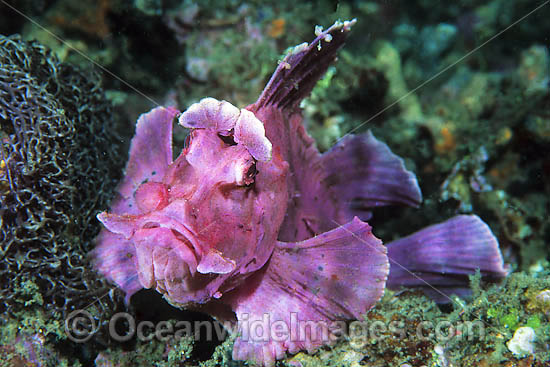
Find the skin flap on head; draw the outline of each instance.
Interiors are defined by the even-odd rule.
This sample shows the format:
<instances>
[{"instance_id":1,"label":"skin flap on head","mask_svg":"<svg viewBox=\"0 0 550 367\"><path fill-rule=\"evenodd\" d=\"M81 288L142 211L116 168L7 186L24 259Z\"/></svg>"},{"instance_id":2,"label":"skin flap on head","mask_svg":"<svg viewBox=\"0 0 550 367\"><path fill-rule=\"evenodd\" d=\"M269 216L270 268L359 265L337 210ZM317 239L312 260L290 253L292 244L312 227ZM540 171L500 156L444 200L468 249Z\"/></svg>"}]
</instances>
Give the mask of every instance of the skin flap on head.
<instances>
[{"instance_id":1,"label":"skin flap on head","mask_svg":"<svg viewBox=\"0 0 550 367\"><path fill-rule=\"evenodd\" d=\"M203 99L199 102L191 105L187 110L180 115L179 120L179 124L185 127L195 129L199 128L208 129L212 129L226 136L233 128L235 142L244 145L252 156L259 161L267 161L271 160L272 148L271 142L267 139L263 122L258 119L252 112L245 109L239 109L226 101L219 101L213 98L209 97Z\"/></svg>"},{"instance_id":2,"label":"skin flap on head","mask_svg":"<svg viewBox=\"0 0 550 367\"><path fill-rule=\"evenodd\" d=\"M233 128L240 114L240 110L225 100L220 101L210 97L207 97L198 102L193 104L184 112L179 116L179 124L188 128L198 128L213 129L220 132L228 132Z\"/></svg>"},{"instance_id":3,"label":"skin flap on head","mask_svg":"<svg viewBox=\"0 0 550 367\"><path fill-rule=\"evenodd\" d=\"M272 150L272 145L265 135L265 129L263 124L260 120L256 118L254 114L248 110L242 109L241 114L235 125L235 135L234 137L236 142L244 145L252 156L259 161L267 161L271 160Z\"/></svg>"}]
</instances>

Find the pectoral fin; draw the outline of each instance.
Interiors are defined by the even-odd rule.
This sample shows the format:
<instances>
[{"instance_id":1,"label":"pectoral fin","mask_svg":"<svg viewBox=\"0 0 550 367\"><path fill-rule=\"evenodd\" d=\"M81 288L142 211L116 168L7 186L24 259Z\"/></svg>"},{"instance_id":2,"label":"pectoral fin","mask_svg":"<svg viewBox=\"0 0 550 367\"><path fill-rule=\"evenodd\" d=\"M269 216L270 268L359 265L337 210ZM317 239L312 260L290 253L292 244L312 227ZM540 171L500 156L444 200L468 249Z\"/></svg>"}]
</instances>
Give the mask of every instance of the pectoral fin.
<instances>
[{"instance_id":1,"label":"pectoral fin","mask_svg":"<svg viewBox=\"0 0 550 367\"><path fill-rule=\"evenodd\" d=\"M270 261L262 271L248 280L246 285L227 295L224 302L229 302L236 313L238 321L238 336L234 344L233 358L239 360L252 360L268 366L273 365L274 361L283 357L286 352L295 353L303 349L310 351L336 340L336 335L349 319L358 318L375 304L383 294L389 267L385 246L372 234L370 225L355 218L352 222L310 239L295 243L279 243Z\"/></svg>"},{"instance_id":2,"label":"pectoral fin","mask_svg":"<svg viewBox=\"0 0 550 367\"><path fill-rule=\"evenodd\" d=\"M97 271L111 281L117 284L125 293L125 300L128 305L131 296L138 291L143 288L139 280L136 268L136 253L135 248L132 242L124 238L122 235L113 233L103 228L96 240L96 246L92 253L92 261Z\"/></svg>"}]
</instances>

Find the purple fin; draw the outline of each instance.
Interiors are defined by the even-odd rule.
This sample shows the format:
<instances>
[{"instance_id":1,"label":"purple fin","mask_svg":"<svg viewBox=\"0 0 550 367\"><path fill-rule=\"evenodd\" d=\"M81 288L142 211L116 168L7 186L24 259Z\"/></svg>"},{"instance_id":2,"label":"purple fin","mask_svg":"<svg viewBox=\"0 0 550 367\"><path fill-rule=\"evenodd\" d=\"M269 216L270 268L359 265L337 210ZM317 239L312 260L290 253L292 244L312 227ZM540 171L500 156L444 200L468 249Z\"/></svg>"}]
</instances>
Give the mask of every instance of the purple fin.
<instances>
[{"instance_id":1,"label":"purple fin","mask_svg":"<svg viewBox=\"0 0 550 367\"><path fill-rule=\"evenodd\" d=\"M356 136L350 135L345 137L329 151L320 156L312 141L300 125L295 134L295 139L290 140L294 154L293 169L296 180L295 195L280 232L279 239L285 241L302 240L334 228L337 223L346 223L355 216L367 221L371 215L370 208L379 206L397 204L417 206L422 202L422 196L415 175L406 169L402 159L393 153L386 144L379 141L369 132Z\"/></svg>"},{"instance_id":2,"label":"purple fin","mask_svg":"<svg viewBox=\"0 0 550 367\"><path fill-rule=\"evenodd\" d=\"M313 140L307 133L301 123L301 117L295 113L289 120L289 125L294 127L288 137L284 134L276 135L283 137L288 150L286 159L291 165L293 179L289 181L289 196L292 203L288 206L284 221L279 231L278 240L286 242L294 242L301 241L333 229L340 223L347 223L352 217L340 218L339 214L338 197L331 197L321 183L323 172L320 164L321 156L315 145ZM276 141L273 146L281 146ZM270 109L274 113L279 111L275 109Z\"/></svg>"},{"instance_id":3,"label":"purple fin","mask_svg":"<svg viewBox=\"0 0 550 367\"><path fill-rule=\"evenodd\" d=\"M136 131L131 143L130 153L123 180L118 187L118 191L121 196L116 198L112 205L110 212L117 214L138 214L138 210L133 196L135 191L141 183L148 181L161 181L169 165L172 161L172 127L173 121L178 112L175 108L171 108L157 107L149 112L140 116L136 126Z\"/></svg>"},{"instance_id":4,"label":"purple fin","mask_svg":"<svg viewBox=\"0 0 550 367\"><path fill-rule=\"evenodd\" d=\"M322 182L338 199L340 205L345 205L344 210L348 210L350 217L356 215L365 220L369 218L371 214L366 209L380 206L398 204L417 206L422 202L422 196L415 175L405 168L403 160L392 152L386 144L379 141L369 131L364 134L354 136L349 135L340 140L331 150L323 154L322 162L325 172Z\"/></svg>"},{"instance_id":5,"label":"purple fin","mask_svg":"<svg viewBox=\"0 0 550 367\"><path fill-rule=\"evenodd\" d=\"M387 286L394 289L404 286L409 287L419 286L427 289L431 294L443 296L455 293L461 295L469 285L468 275L474 274L477 268L485 278L495 280L505 277L507 273L499 248L498 242L487 225L478 217L474 215L461 215L452 218L442 223L430 226L411 235L388 244L388 255L391 266Z\"/></svg>"},{"instance_id":6,"label":"purple fin","mask_svg":"<svg viewBox=\"0 0 550 367\"><path fill-rule=\"evenodd\" d=\"M371 233L371 226L355 217L350 223L302 242L292 243L279 242L267 267L247 281L246 287L239 288L227 299L236 313L238 321L238 336L234 344L233 358L237 360L252 360L265 365L272 365L276 359L283 358L286 352L295 353L303 349L310 351L335 340L333 332L344 331L345 320L356 318L370 309L383 295L389 267L385 246ZM252 321L256 324L263 322L266 330L277 330L276 323L287 330L287 334L279 334L274 337L268 334L261 338L250 328ZM305 321L310 321L309 327L318 327L319 334L307 333Z\"/></svg>"},{"instance_id":7,"label":"purple fin","mask_svg":"<svg viewBox=\"0 0 550 367\"><path fill-rule=\"evenodd\" d=\"M337 52L343 45L355 20L341 22L337 22L324 32L317 32L318 36L310 44L304 43L295 47L280 63L261 95L255 103L247 107L264 124L267 138L273 143L274 151L278 149L283 159L289 163L293 178L289 183L289 192L292 203L288 209L277 239L287 242L300 241L330 230L336 226L335 222L344 223L352 219L348 216L343 221L338 215L338 208L334 203L334 198L326 200L326 193L319 180L323 176L319 164L321 156L315 145L314 140L308 135L303 126L299 105L302 100L309 95L316 83L324 74L329 66L336 60Z\"/></svg>"},{"instance_id":8,"label":"purple fin","mask_svg":"<svg viewBox=\"0 0 550 367\"><path fill-rule=\"evenodd\" d=\"M117 194L111 206L110 214L140 214L135 201L134 194L138 186L145 181L161 181L169 165L172 161L172 122L178 111L173 108L158 107L139 117L136 127L136 131L131 143L129 160L127 164L124 177L117 189ZM113 233L104 228L96 239L96 246L92 255L94 265L100 274L117 284L126 294L126 303L135 292L142 288L139 280L135 262L136 252L133 243L125 239L122 235Z\"/></svg>"},{"instance_id":9,"label":"purple fin","mask_svg":"<svg viewBox=\"0 0 550 367\"><path fill-rule=\"evenodd\" d=\"M334 62L338 50L343 46L351 27L357 21L337 22L328 29L317 36L309 45L305 43L297 46L280 62L275 72L255 104L255 108L262 108L271 105L277 108L293 110L297 107L302 99L308 96L319 79L323 76L330 64Z\"/></svg>"},{"instance_id":10,"label":"purple fin","mask_svg":"<svg viewBox=\"0 0 550 367\"><path fill-rule=\"evenodd\" d=\"M136 256L136 252L133 243L127 240L121 235L110 232L103 228L96 240L97 244L92 254L94 268L106 278L119 286L125 293L125 300L128 305L131 296L138 291L143 288L139 280L135 262Z\"/></svg>"}]
</instances>

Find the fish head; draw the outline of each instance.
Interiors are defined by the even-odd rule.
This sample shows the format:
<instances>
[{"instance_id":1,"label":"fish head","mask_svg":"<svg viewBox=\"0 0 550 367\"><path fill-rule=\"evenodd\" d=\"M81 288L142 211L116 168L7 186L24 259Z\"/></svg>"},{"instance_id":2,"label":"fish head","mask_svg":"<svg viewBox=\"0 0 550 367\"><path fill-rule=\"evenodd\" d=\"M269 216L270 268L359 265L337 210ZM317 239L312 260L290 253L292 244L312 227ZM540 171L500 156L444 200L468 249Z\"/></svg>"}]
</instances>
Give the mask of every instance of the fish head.
<instances>
[{"instance_id":1,"label":"fish head","mask_svg":"<svg viewBox=\"0 0 550 367\"><path fill-rule=\"evenodd\" d=\"M192 106L179 117L180 124L191 129L186 146L165 177L165 182L171 189L171 200L186 200L193 228L202 240L201 252L207 255L210 250L225 254L238 263L235 267L247 272L259 269L270 255L286 208L287 197L286 176L288 165L276 151L274 155L271 143L266 137L263 123L248 110L240 110L226 102L207 98Z\"/></svg>"},{"instance_id":2,"label":"fish head","mask_svg":"<svg viewBox=\"0 0 550 367\"><path fill-rule=\"evenodd\" d=\"M265 264L273 252L279 230L285 215L288 198L286 179L288 165L266 137L263 125L250 111L240 110L223 100L213 104L210 98L193 105L179 116L180 124L191 129L182 153L169 165L161 181L142 182L135 191L134 197L139 213L132 215L102 213L98 217L109 231L123 235L135 248L135 264L141 285L146 288L154 288L165 296L168 301L180 307L195 303L201 304L220 297L243 282L246 278Z\"/></svg>"}]
</instances>

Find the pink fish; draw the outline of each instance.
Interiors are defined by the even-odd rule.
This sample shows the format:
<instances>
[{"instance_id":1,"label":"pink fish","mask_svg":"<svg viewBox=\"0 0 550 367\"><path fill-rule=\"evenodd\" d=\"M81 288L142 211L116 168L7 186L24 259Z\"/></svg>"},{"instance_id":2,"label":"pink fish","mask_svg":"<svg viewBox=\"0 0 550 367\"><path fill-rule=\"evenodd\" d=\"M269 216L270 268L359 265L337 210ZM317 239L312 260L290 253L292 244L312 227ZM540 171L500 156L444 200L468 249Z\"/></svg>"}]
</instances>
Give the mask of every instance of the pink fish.
<instances>
[{"instance_id":1,"label":"pink fish","mask_svg":"<svg viewBox=\"0 0 550 367\"><path fill-rule=\"evenodd\" d=\"M345 137L328 152L321 155L303 126L299 105L334 60L354 21L336 23L310 43L297 46L282 61L257 101L242 110L227 102L207 97L181 113L173 108L158 107L139 117L124 177L110 211L97 215L105 227L99 235L94 256L97 270L124 290L128 298L142 288L154 288L176 307L204 310L219 320L235 321L237 334L232 357L269 366L289 352L310 351L333 342L343 321L358 318L376 304L386 287L421 286L440 297L467 289L469 275L479 269L485 277L497 279L506 275L497 241L486 224L475 216L459 216L384 246L366 222L373 207L394 204L417 206L421 203L421 194L414 174L406 170L402 160L370 133ZM176 118L183 127L191 129L188 142L177 159L172 160L172 123Z\"/></svg>"}]
</instances>

